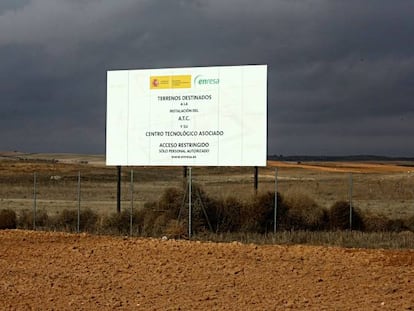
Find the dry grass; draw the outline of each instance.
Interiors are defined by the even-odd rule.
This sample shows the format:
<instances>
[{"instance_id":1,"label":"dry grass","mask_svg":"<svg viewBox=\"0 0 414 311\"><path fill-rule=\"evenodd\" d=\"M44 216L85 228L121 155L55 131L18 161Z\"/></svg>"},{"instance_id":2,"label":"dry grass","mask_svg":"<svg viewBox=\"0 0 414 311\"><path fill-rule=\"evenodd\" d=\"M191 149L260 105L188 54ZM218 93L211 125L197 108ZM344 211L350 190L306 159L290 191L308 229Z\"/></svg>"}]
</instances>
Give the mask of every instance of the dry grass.
<instances>
[{"instance_id":1,"label":"dry grass","mask_svg":"<svg viewBox=\"0 0 414 311\"><path fill-rule=\"evenodd\" d=\"M406 231L398 233L392 232L370 232L370 233L355 231L333 231L327 232L311 231L285 231L274 234L269 234L265 235L250 233L233 233L211 234L200 234L193 238L207 241L222 242L230 242L239 241L247 244L251 243L258 244L285 244L289 245L300 244L327 246L332 246L356 248L394 249L414 249L414 233Z\"/></svg>"}]
</instances>

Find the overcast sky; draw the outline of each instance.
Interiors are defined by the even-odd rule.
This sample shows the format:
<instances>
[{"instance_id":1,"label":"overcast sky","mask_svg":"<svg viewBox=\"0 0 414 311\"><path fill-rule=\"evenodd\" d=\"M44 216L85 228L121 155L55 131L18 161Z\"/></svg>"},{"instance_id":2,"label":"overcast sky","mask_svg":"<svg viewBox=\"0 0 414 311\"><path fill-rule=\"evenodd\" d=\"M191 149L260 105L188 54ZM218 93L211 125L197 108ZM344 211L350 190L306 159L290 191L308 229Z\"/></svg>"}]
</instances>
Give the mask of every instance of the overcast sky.
<instances>
[{"instance_id":1,"label":"overcast sky","mask_svg":"<svg viewBox=\"0 0 414 311\"><path fill-rule=\"evenodd\" d=\"M268 64L268 129L268 154L299 155L333 155L366 154L414 156L414 1L408 0L116 0L0 0L0 151L94 153L105 154L106 70L221 65Z\"/></svg>"}]
</instances>

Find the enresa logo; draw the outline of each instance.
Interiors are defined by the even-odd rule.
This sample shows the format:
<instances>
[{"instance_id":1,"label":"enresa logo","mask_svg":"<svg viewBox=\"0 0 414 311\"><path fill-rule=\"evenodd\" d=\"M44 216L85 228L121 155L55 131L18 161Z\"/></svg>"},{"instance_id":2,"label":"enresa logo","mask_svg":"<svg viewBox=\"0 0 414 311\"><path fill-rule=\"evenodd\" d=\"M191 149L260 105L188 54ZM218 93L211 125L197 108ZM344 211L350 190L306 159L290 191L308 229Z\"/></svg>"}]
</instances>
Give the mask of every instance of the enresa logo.
<instances>
[{"instance_id":1,"label":"enresa logo","mask_svg":"<svg viewBox=\"0 0 414 311\"><path fill-rule=\"evenodd\" d=\"M209 78L202 75L197 75L194 79L194 84L195 86L212 85L218 85L220 82L219 78Z\"/></svg>"}]
</instances>

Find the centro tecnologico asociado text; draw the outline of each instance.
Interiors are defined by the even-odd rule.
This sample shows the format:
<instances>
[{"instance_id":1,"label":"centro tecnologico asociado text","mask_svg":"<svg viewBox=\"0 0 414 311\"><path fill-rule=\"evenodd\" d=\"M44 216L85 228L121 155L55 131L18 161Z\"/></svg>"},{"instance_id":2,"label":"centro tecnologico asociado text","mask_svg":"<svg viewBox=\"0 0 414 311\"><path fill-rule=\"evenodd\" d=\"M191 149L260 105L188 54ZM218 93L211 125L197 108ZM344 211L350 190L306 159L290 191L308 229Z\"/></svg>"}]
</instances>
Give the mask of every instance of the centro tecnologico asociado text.
<instances>
[{"instance_id":1,"label":"centro tecnologico asociado text","mask_svg":"<svg viewBox=\"0 0 414 311\"><path fill-rule=\"evenodd\" d=\"M224 135L224 131L218 130L206 130L204 131L151 131L145 132L145 136L150 137L155 137L159 136L161 137L165 136L169 137L182 136L222 136Z\"/></svg>"}]
</instances>

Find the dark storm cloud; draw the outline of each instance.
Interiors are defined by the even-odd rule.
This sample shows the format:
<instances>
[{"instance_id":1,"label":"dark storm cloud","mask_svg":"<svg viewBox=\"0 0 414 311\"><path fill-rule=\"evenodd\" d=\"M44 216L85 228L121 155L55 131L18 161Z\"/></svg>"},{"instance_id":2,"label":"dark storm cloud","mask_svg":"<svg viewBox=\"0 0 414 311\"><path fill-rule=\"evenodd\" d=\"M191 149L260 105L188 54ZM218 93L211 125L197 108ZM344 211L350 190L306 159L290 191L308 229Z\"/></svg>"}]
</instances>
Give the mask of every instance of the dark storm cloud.
<instances>
[{"instance_id":1,"label":"dark storm cloud","mask_svg":"<svg viewBox=\"0 0 414 311\"><path fill-rule=\"evenodd\" d=\"M34 0L30 1L3 1L0 6L0 149L18 149L32 151L105 152L106 70L112 69L251 64L269 64L269 154L349 154L372 153L414 156L414 146L409 144L414 135L414 106L412 100L414 93L414 45L410 44L414 30L414 2L402 0L331 1L281 0L277 1L217 0L204 1L126 0L122 1L102 0Z\"/></svg>"},{"instance_id":2,"label":"dark storm cloud","mask_svg":"<svg viewBox=\"0 0 414 311\"><path fill-rule=\"evenodd\" d=\"M30 3L30 0L2 0L0 4L0 15L1 15L7 11L16 11L23 8Z\"/></svg>"}]
</instances>

